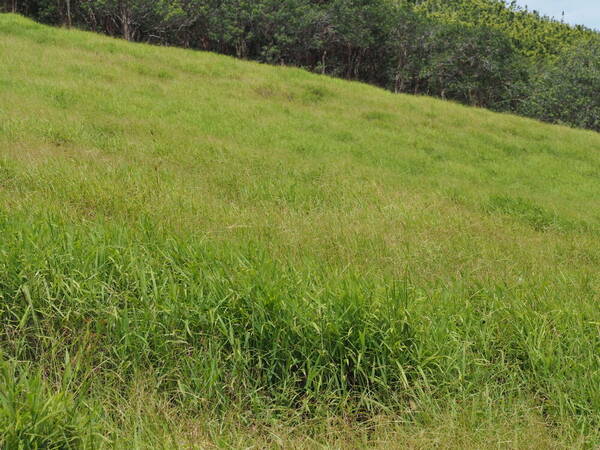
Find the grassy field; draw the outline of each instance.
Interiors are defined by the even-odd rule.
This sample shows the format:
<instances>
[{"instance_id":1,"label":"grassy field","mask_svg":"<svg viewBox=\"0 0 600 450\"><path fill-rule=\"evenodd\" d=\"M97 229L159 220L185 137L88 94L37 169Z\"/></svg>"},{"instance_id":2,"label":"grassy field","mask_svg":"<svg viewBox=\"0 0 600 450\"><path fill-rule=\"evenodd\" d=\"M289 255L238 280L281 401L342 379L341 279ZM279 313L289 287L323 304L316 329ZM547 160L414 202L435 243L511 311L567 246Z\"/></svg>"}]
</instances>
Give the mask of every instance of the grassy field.
<instances>
[{"instance_id":1,"label":"grassy field","mask_svg":"<svg viewBox=\"0 0 600 450\"><path fill-rule=\"evenodd\" d=\"M44 27L16 15L0 15L0 448L380 447L425 448L598 448L600 437L600 135L430 99L392 94L369 86L310 74L297 69L260 65L206 53L133 44L88 33Z\"/></svg>"}]
</instances>

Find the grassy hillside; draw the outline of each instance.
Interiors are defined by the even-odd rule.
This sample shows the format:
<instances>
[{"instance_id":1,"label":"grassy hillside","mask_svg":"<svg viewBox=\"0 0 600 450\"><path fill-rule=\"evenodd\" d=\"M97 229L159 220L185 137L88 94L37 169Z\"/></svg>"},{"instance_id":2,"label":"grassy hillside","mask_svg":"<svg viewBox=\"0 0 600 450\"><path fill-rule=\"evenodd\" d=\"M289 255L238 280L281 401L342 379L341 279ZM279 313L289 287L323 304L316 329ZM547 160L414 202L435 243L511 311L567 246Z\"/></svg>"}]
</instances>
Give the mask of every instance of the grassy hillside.
<instances>
[{"instance_id":1,"label":"grassy hillside","mask_svg":"<svg viewBox=\"0 0 600 450\"><path fill-rule=\"evenodd\" d=\"M88 33L47 28L15 15L0 15L0 447L131 447L353 446L534 448L598 446L600 437L600 135L418 97L395 95L369 86L197 52L132 44Z\"/></svg>"}]
</instances>

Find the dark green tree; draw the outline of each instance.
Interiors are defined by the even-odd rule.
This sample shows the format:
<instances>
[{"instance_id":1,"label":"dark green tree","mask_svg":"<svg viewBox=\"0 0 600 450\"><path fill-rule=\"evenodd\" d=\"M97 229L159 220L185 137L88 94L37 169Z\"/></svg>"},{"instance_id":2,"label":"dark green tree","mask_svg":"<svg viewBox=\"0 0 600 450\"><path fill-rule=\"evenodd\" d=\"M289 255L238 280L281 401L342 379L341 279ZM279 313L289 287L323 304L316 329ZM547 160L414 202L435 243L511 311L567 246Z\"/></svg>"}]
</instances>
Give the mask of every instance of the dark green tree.
<instances>
[{"instance_id":1,"label":"dark green tree","mask_svg":"<svg viewBox=\"0 0 600 450\"><path fill-rule=\"evenodd\" d=\"M535 78L532 84L530 93L519 109L522 114L550 122L567 124L578 127L600 131L600 38L594 38L583 42L571 49L563 51L557 60L546 65Z\"/></svg>"},{"instance_id":2,"label":"dark green tree","mask_svg":"<svg viewBox=\"0 0 600 450\"><path fill-rule=\"evenodd\" d=\"M430 40L430 58L424 69L424 73L428 88L427 93L477 106L483 106L503 110L511 109L515 101L513 97L516 86L526 81L527 72L524 59L519 55L510 39L502 33L486 27L475 27L460 25L446 25L437 27Z\"/></svg>"}]
</instances>

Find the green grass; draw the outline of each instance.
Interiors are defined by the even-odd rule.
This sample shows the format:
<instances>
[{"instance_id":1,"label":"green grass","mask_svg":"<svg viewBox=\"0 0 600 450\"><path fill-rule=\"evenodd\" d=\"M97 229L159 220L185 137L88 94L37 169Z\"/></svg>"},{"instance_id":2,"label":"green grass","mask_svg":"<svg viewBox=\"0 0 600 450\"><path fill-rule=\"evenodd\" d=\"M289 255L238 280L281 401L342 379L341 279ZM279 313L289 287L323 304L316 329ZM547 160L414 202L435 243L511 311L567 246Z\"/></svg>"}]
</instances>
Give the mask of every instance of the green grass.
<instances>
[{"instance_id":1,"label":"green grass","mask_svg":"<svg viewBox=\"0 0 600 450\"><path fill-rule=\"evenodd\" d=\"M133 44L88 33L44 27L16 15L0 15L0 448L339 447L596 448L600 439L600 135L421 97L395 95L372 87L310 74L298 69L271 67L206 53Z\"/></svg>"}]
</instances>

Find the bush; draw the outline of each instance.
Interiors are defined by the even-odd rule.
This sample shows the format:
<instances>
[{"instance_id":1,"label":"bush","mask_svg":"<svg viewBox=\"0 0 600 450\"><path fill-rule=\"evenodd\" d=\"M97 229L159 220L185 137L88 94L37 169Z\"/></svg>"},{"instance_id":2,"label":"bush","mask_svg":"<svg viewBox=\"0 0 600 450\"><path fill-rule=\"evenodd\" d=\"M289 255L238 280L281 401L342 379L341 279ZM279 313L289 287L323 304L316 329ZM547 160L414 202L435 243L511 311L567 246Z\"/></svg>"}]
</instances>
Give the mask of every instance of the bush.
<instances>
[{"instance_id":1,"label":"bush","mask_svg":"<svg viewBox=\"0 0 600 450\"><path fill-rule=\"evenodd\" d=\"M556 62L548 65L537 75L533 81L530 94L520 109L521 113L535 118L554 123L560 123L600 131L600 39L590 39L567 51L563 52Z\"/></svg>"},{"instance_id":2,"label":"bush","mask_svg":"<svg viewBox=\"0 0 600 450\"><path fill-rule=\"evenodd\" d=\"M456 25L438 26L431 39L431 57L424 69L428 83L428 93L434 95L459 101L471 105L503 110L512 109L514 88L526 80L526 65L507 36L501 33L485 27L467 27Z\"/></svg>"}]
</instances>

